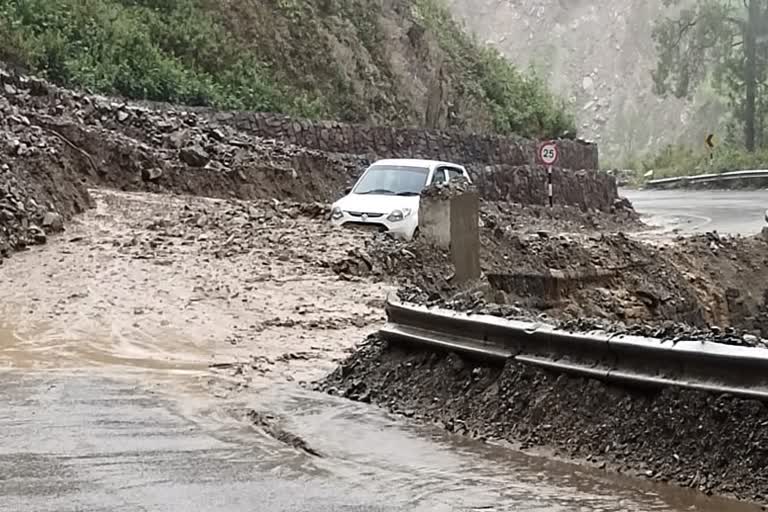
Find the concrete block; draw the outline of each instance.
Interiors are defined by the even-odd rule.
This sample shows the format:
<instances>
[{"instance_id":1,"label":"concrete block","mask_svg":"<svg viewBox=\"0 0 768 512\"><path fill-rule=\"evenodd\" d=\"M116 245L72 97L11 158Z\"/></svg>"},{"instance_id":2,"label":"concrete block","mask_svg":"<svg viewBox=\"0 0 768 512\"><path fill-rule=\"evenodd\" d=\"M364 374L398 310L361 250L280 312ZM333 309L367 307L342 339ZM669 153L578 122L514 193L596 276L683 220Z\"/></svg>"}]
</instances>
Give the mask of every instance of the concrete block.
<instances>
[{"instance_id":1,"label":"concrete block","mask_svg":"<svg viewBox=\"0 0 768 512\"><path fill-rule=\"evenodd\" d=\"M450 252L455 273L454 282L463 282L480 277L479 194L476 189L466 190L452 190L445 194L426 195L420 200L419 217L419 233L427 243Z\"/></svg>"},{"instance_id":2,"label":"concrete block","mask_svg":"<svg viewBox=\"0 0 768 512\"><path fill-rule=\"evenodd\" d=\"M479 212L479 195L477 191L463 193L450 199L450 250L455 269L455 281L462 282L479 278L481 272L480 263Z\"/></svg>"}]
</instances>

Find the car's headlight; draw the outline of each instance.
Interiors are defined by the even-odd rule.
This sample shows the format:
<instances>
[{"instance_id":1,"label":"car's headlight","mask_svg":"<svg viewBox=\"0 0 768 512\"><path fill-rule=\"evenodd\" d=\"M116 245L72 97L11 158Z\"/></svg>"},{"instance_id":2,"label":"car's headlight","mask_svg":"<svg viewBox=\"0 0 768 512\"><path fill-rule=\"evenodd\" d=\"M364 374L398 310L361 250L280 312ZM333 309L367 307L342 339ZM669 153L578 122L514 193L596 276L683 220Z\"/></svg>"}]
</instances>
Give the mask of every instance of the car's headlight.
<instances>
[{"instance_id":1,"label":"car's headlight","mask_svg":"<svg viewBox=\"0 0 768 512\"><path fill-rule=\"evenodd\" d=\"M331 215L331 219L336 220L337 220L343 217L343 212L341 208L337 206L336 206L332 208Z\"/></svg>"},{"instance_id":2,"label":"car's headlight","mask_svg":"<svg viewBox=\"0 0 768 512\"><path fill-rule=\"evenodd\" d=\"M387 218L388 221L393 222L398 222L403 220L411 215L412 210L408 208L404 208L402 209L397 209L392 211Z\"/></svg>"}]
</instances>

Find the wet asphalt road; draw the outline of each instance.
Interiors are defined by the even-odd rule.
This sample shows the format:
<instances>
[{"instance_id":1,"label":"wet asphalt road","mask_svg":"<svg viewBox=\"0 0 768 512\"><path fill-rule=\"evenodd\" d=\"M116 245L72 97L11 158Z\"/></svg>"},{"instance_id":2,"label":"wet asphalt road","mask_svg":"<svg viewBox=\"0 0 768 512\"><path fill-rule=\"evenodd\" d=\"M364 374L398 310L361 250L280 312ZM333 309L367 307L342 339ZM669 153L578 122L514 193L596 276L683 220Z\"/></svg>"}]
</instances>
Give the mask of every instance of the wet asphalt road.
<instances>
[{"instance_id":1,"label":"wet asphalt road","mask_svg":"<svg viewBox=\"0 0 768 512\"><path fill-rule=\"evenodd\" d=\"M279 510L292 511L382 511L400 508L376 505L377 496L367 495L339 482L312 476L313 470L296 473L290 466L299 468L308 462L286 449L281 455L279 447L268 451L256 432L248 432L256 442L248 444L237 442L183 417L175 406L157 394L125 382L84 376L32 376L10 371L0 377L0 510L53 512L98 511L233 511ZM284 469L275 468L275 459L282 460Z\"/></svg>"},{"instance_id":2,"label":"wet asphalt road","mask_svg":"<svg viewBox=\"0 0 768 512\"><path fill-rule=\"evenodd\" d=\"M180 396L170 383L157 385L94 373L35 372L0 371L0 510L34 512L133 512L304 511L308 512L405 511L644 512L698 510L704 512L749 512L758 508L711 498L689 491L574 466L460 438L404 421L374 408L285 385L254 392L245 403L207 401L199 396ZM247 406L274 414L322 455L319 459L283 444L244 422L241 413Z\"/></svg>"},{"instance_id":3,"label":"wet asphalt road","mask_svg":"<svg viewBox=\"0 0 768 512\"><path fill-rule=\"evenodd\" d=\"M668 231L677 230L681 233L698 233L712 231L723 233L748 235L758 233L766 224L763 214L768 207L768 190L748 191L722 191L668 190L641 190L621 189L620 194L628 198L643 217L644 221Z\"/></svg>"}]
</instances>

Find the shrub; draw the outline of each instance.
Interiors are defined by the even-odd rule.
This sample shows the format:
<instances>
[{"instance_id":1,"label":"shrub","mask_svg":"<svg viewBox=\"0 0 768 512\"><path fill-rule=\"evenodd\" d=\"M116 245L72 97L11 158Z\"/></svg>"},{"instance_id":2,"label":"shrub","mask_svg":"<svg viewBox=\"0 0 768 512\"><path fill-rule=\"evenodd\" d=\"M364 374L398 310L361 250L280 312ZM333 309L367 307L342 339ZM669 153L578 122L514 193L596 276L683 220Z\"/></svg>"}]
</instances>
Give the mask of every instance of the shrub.
<instances>
[{"instance_id":1,"label":"shrub","mask_svg":"<svg viewBox=\"0 0 768 512\"><path fill-rule=\"evenodd\" d=\"M3 58L24 66L56 82L134 98L231 109L276 110L310 115L319 108L312 100L297 101L291 91L280 87L273 81L269 68L250 52L240 52L223 27L211 20L197 0L0 0L0 32L9 43L4 50Z\"/></svg>"}]
</instances>

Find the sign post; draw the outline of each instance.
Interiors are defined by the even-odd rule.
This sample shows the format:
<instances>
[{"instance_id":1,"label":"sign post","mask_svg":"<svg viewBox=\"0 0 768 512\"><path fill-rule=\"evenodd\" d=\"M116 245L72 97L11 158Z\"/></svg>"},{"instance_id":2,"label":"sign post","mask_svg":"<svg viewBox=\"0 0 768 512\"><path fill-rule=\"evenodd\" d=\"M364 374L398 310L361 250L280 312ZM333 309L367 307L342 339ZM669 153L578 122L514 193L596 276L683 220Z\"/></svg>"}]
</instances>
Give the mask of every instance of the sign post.
<instances>
[{"instance_id":1,"label":"sign post","mask_svg":"<svg viewBox=\"0 0 768 512\"><path fill-rule=\"evenodd\" d=\"M542 164L547 165L548 171L548 194L549 206L553 208L553 196L552 169L553 165L557 163L559 156L558 148L556 142L552 141L547 141L540 144L537 155L538 161Z\"/></svg>"},{"instance_id":2,"label":"sign post","mask_svg":"<svg viewBox=\"0 0 768 512\"><path fill-rule=\"evenodd\" d=\"M709 149L709 155L710 163L712 162L713 158L713 152L714 144L713 140L714 134L710 133L706 137L705 141Z\"/></svg>"}]
</instances>

